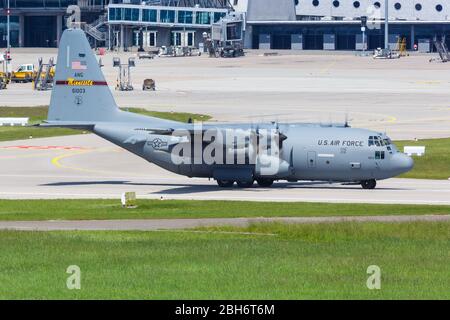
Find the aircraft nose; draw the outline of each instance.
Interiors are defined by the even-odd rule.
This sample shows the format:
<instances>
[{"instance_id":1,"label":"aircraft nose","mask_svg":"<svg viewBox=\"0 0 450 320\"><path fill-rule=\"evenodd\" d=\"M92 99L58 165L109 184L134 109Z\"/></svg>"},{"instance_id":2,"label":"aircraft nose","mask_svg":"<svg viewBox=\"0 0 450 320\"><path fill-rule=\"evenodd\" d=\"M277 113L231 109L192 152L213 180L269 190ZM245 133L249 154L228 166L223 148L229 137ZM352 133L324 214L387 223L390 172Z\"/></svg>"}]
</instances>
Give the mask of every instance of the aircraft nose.
<instances>
[{"instance_id":1,"label":"aircraft nose","mask_svg":"<svg viewBox=\"0 0 450 320\"><path fill-rule=\"evenodd\" d=\"M404 173L409 171L413 168L414 164L414 163L413 159L409 156L405 154L401 153L396 153L394 156L394 163L395 169L399 171L400 173Z\"/></svg>"}]
</instances>

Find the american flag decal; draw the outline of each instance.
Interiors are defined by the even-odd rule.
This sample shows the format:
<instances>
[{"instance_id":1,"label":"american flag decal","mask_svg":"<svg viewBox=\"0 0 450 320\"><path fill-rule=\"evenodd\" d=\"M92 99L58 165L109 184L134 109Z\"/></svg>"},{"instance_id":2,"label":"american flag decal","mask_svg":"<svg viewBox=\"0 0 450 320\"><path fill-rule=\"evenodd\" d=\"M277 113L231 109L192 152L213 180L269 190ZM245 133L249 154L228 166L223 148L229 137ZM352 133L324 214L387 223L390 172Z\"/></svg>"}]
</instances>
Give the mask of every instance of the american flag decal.
<instances>
[{"instance_id":1,"label":"american flag decal","mask_svg":"<svg viewBox=\"0 0 450 320\"><path fill-rule=\"evenodd\" d=\"M85 70L87 69L87 65L86 61L72 61L72 70Z\"/></svg>"}]
</instances>

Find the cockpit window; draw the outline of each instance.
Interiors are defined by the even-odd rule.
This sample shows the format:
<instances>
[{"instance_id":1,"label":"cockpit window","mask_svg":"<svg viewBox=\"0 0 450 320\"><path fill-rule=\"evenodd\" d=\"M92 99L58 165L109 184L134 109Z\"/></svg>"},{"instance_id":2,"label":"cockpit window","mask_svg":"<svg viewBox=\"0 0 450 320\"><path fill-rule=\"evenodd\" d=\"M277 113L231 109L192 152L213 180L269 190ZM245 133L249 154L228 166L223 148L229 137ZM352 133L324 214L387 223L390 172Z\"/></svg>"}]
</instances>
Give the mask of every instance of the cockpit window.
<instances>
[{"instance_id":1,"label":"cockpit window","mask_svg":"<svg viewBox=\"0 0 450 320\"><path fill-rule=\"evenodd\" d=\"M392 145L392 141L388 138L383 138L380 136L369 136L368 145L369 146L387 146Z\"/></svg>"}]
</instances>

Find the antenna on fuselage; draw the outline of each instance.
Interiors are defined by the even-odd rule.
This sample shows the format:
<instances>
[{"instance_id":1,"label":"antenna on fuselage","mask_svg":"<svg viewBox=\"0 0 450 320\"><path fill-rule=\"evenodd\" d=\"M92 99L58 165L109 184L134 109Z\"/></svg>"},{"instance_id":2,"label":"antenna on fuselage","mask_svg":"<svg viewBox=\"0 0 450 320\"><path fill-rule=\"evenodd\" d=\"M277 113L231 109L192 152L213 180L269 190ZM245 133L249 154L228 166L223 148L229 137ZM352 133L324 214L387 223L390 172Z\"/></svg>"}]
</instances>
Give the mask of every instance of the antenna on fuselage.
<instances>
[{"instance_id":1,"label":"antenna on fuselage","mask_svg":"<svg viewBox=\"0 0 450 320\"><path fill-rule=\"evenodd\" d=\"M350 127L349 122L349 117L348 112L346 112L345 117L345 121L344 126L345 128L349 128Z\"/></svg>"}]
</instances>

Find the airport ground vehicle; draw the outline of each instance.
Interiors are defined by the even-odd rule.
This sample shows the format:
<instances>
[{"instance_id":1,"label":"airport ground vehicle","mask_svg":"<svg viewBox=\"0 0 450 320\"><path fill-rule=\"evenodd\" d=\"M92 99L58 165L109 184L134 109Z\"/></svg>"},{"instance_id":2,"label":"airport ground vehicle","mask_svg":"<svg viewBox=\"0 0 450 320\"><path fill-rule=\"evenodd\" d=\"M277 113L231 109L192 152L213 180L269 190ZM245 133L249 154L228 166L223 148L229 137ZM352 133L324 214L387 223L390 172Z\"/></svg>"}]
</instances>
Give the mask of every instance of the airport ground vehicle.
<instances>
[{"instance_id":1,"label":"airport ground vehicle","mask_svg":"<svg viewBox=\"0 0 450 320\"><path fill-rule=\"evenodd\" d=\"M10 81L9 75L7 71L5 58L1 55L0 56L0 90L6 89Z\"/></svg>"},{"instance_id":2,"label":"airport ground vehicle","mask_svg":"<svg viewBox=\"0 0 450 320\"><path fill-rule=\"evenodd\" d=\"M32 82L35 74L35 69L33 64L21 64L16 70L12 72L11 77L11 81L14 82L24 83L28 82Z\"/></svg>"}]
</instances>

